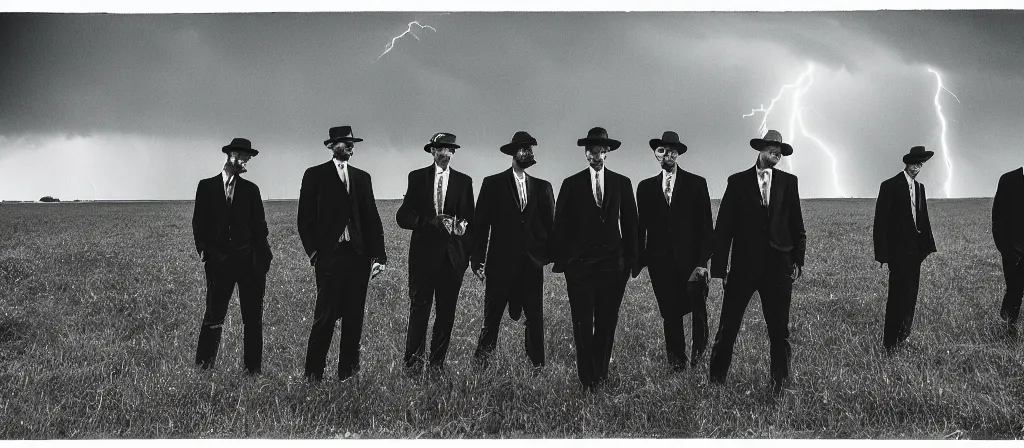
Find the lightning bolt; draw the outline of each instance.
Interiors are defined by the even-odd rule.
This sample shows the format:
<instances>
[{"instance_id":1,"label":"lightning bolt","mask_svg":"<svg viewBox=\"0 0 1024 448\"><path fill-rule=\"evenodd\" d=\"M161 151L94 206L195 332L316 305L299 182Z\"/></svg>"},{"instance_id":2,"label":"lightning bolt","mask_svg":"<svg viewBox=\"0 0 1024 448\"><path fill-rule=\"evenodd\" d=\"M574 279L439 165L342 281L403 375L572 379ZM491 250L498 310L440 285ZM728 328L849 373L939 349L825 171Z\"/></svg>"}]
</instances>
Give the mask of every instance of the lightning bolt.
<instances>
[{"instance_id":1,"label":"lightning bolt","mask_svg":"<svg viewBox=\"0 0 1024 448\"><path fill-rule=\"evenodd\" d=\"M94 182L90 179L90 182L93 188L94 192L94 197L93 201L96 201L98 198L98 191Z\"/></svg>"},{"instance_id":2,"label":"lightning bolt","mask_svg":"<svg viewBox=\"0 0 1024 448\"><path fill-rule=\"evenodd\" d=\"M814 83L813 72L813 65L808 62L808 68L805 74L809 80L802 88L798 89L794 96L794 111L790 121L790 135L795 135L793 132L793 126L794 122L798 124L803 136L815 142L818 147L822 149L831 160L832 166L833 182L839 197L847 197L839 181L838 168L838 162L832 150L818 138L808 132L803 120L803 111L808 108L800 107L800 100L803 95L810 87Z\"/></svg>"},{"instance_id":3,"label":"lightning bolt","mask_svg":"<svg viewBox=\"0 0 1024 448\"><path fill-rule=\"evenodd\" d=\"M407 34L411 35L417 40L419 40L418 36L412 31L413 25L419 26L420 30L425 29L429 29L437 33L437 30L432 27L428 25L421 25L418 21L414 21L409 23L406 31L399 35L393 38L390 43L386 45L385 50L378 58L378 60L393 49L396 41Z\"/></svg>"},{"instance_id":4,"label":"lightning bolt","mask_svg":"<svg viewBox=\"0 0 1024 448\"><path fill-rule=\"evenodd\" d=\"M937 87L933 102L934 102L935 110L941 124L941 134L940 138L943 156L947 167L947 178L945 188L946 198L952 197L951 188L953 173L953 168L946 139L946 121L942 112L942 108L939 100L941 92L944 90L955 98L958 103L960 103L959 99L950 91L943 86L940 74L930 67L926 69L931 73L935 75L937 82Z\"/></svg>"},{"instance_id":5,"label":"lightning bolt","mask_svg":"<svg viewBox=\"0 0 1024 448\"><path fill-rule=\"evenodd\" d=\"M767 109L762 104L760 108L756 109L752 109L750 113L743 115L743 118L755 116L754 115L759 112L764 114L763 118L758 128L758 135L762 137L767 133L767 120L776 102L779 101L788 89L798 88L803 82L807 75L806 71L805 73L801 75L795 83L783 85L780 89L778 94L771 101ZM792 171L792 159L787 157L786 159L790 171ZM791 124L789 135L793 135L792 126Z\"/></svg>"},{"instance_id":6,"label":"lightning bolt","mask_svg":"<svg viewBox=\"0 0 1024 448\"><path fill-rule=\"evenodd\" d=\"M764 117L758 129L759 134L763 136L767 131L767 118L776 102L780 100L787 90L794 89L792 111L789 120L788 136L796 136L796 127L799 127L801 135L813 141L831 160L831 168L836 194L840 197L846 197L846 193L839 180L838 169L838 162L833 150L820 139L809 132L803 120L803 112L809 108L801 106L801 100L803 96L814 82L813 73L813 64L809 63L806 71L802 73L794 83L783 85L778 94L772 101L766 110L762 104L761 109L754 109L748 114L743 115L743 117L751 117L757 112L764 112ZM786 158L790 168L792 172L792 158Z\"/></svg>"}]
</instances>

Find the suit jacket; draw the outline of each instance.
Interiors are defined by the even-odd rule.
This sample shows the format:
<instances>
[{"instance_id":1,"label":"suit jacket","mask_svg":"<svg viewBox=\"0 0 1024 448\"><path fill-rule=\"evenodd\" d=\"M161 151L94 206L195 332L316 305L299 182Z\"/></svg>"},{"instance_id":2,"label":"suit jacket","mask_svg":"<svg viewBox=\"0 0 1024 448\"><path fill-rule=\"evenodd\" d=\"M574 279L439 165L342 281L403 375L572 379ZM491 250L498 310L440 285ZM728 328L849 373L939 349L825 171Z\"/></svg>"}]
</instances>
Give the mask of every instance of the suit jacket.
<instances>
[{"instance_id":1,"label":"suit jacket","mask_svg":"<svg viewBox=\"0 0 1024 448\"><path fill-rule=\"evenodd\" d=\"M350 240L356 251L379 263L386 264L387 260L384 243L383 229L372 187L372 179L368 173L349 164L347 168L350 186L347 191L339 175L334 160L308 168L302 178L297 215L297 228L305 252L309 257L315 252L322 255L331 253L348 225Z\"/></svg>"},{"instance_id":2,"label":"suit jacket","mask_svg":"<svg viewBox=\"0 0 1024 448\"><path fill-rule=\"evenodd\" d=\"M547 244L553 228L555 201L551 184L545 180L527 175L526 180L527 203L525 209L520 212L518 187L514 178L513 169L509 168L504 172L486 177L482 182L474 217L474 241L471 259L475 269L481 262L486 264L488 287L503 287L515 278L524 256L528 256L536 267L542 267L550 262Z\"/></svg>"},{"instance_id":3,"label":"suit jacket","mask_svg":"<svg viewBox=\"0 0 1024 448\"><path fill-rule=\"evenodd\" d=\"M708 187L704 178L681 169L677 169L671 204L666 203L664 195L664 172L642 181L637 186L637 201L639 217L638 231L639 267L648 266L652 257L669 255L679 270L688 273L698 266L706 267L712 254L713 240L712 214Z\"/></svg>"},{"instance_id":4,"label":"suit jacket","mask_svg":"<svg viewBox=\"0 0 1024 448\"><path fill-rule=\"evenodd\" d=\"M725 278L731 248L732 252L732 270L730 282L735 275L746 276L760 272L763 266L766 249L770 248L788 254L790 261L799 266L804 266L806 238L801 209L797 177L774 167L769 196L769 207L763 207L755 166L747 170L731 175L721 202L714 234L714 251L711 264L711 273L713 278Z\"/></svg>"},{"instance_id":5,"label":"suit jacket","mask_svg":"<svg viewBox=\"0 0 1024 448\"><path fill-rule=\"evenodd\" d=\"M574 262L584 258L591 259L611 259L617 262L619 269L631 270L638 263L637 236L638 217L636 203L630 179L605 168L602 203L600 208L595 202L590 176L590 169L588 168L563 180L557 199L553 236L549 239L554 266L552 272L563 272L574 269Z\"/></svg>"},{"instance_id":6,"label":"suit jacket","mask_svg":"<svg viewBox=\"0 0 1024 448\"><path fill-rule=\"evenodd\" d=\"M927 208L925 185L916 181L917 224L916 228L910 206L909 184L904 173L900 172L895 176L881 183L876 204L873 233L875 260L882 263L909 261L921 261L929 254L937 251L930 225Z\"/></svg>"},{"instance_id":7,"label":"suit jacket","mask_svg":"<svg viewBox=\"0 0 1024 448\"><path fill-rule=\"evenodd\" d=\"M1020 168L1003 174L1000 178L993 202L992 217L992 233L997 248L1003 256L1014 257L1024 257L1024 170Z\"/></svg>"},{"instance_id":8,"label":"suit jacket","mask_svg":"<svg viewBox=\"0 0 1024 448\"><path fill-rule=\"evenodd\" d=\"M468 266L473 235L475 231L474 216L474 198L472 179L468 176L449 167L450 172L443 213L469 222L465 234L461 236L452 235L430 224L431 220L437 216L434 206L435 182L435 164L409 172L407 189L402 204L396 214L397 223L401 228L413 231L409 248L409 264L410 276L425 275L434 272L446 256L455 268L464 271Z\"/></svg>"},{"instance_id":9,"label":"suit jacket","mask_svg":"<svg viewBox=\"0 0 1024 448\"><path fill-rule=\"evenodd\" d=\"M197 187L192 224L196 249L202 254L204 262L222 263L230 253L236 253L252 250L254 270L259 274L264 275L268 272L273 257L268 240L268 230L261 194L257 185L241 177L237 177L232 204L229 206L225 197L223 176L219 173L213 177L201 180Z\"/></svg>"}]
</instances>

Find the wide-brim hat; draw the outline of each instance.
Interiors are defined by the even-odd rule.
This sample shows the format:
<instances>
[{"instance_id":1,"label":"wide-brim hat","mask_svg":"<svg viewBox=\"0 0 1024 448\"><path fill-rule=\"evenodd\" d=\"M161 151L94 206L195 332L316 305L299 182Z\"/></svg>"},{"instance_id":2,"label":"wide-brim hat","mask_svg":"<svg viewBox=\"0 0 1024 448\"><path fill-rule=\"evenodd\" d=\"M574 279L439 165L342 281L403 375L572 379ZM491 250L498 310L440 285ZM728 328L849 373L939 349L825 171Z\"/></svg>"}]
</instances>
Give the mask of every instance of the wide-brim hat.
<instances>
[{"instance_id":1,"label":"wide-brim hat","mask_svg":"<svg viewBox=\"0 0 1024 448\"><path fill-rule=\"evenodd\" d=\"M251 143L248 139L242 138L233 138L231 142L227 146L222 147L222 151L227 154L233 151L238 151L247 152L254 156L258 154L257 150L252 148Z\"/></svg>"},{"instance_id":2,"label":"wide-brim hat","mask_svg":"<svg viewBox=\"0 0 1024 448\"><path fill-rule=\"evenodd\" d=\"M754 149L760 151L767 146L776 146L780 148L783 156L789 156L793 153L793 149L791 145L783 143L781 134L775 130L768 130L763 138L750 139L750 146Z\"/></svg>"},{"instance_id":3,"label":"wide-brim hat","mask_svg":"<svg viewBox=\"0 0 1024 448\"><path fill-rule=\"evenodd\" d=\"M510 155L515 155L520 148L537 145L537 140L525 131L516 131L512 137L511 142L501 146L500 148L501 152Z\"/></svg>"},{"instance_id":4,"label":"wide-brim hat","mask_svg":"<svg viewBox=\"0 0 1024 448\"><path fill-rule=\"evenodd\" d=\"M324 141L325 146L329 145L336 142L360 142L364 139L354 137L353 135L351 126L339 126L330 128L329 133L330 138Z\"/></svg>"},{"instance_id":5,"label":"wide-brim hat","mask_svg":"<svg viewBox=\"0 0 1024 448\"><path fill-rule=\"evenodd\" d=\"M455 134L441 132L435 134L430 140L430 142L424 146L424 151L429 152L431 151L431 147L446 147L454 149L460 148L459 144L455 144L456 138Z\"/></svg>"},{"instance_id":6,"label":"wide-brim hat","mask_svg":"<svg viewBox=\"0 0 1024 448\"><path fill-rule=\"evenodd\" d=\"M924 146L915 146L911 148L909 153L903 156L903 163L908 164L922 163L928 160L934 155L934 151L927 151Z\"/></svg>"},{"instance_id":7,"label":"wide-brim hat","mask_svg":"<svg viewBox=\"0 0 1024 448\"><path fill-rule=\"evenodd\" d=\"M577 139L577 146L608 146L610 151L614 151L620 147L621 143L620 141L608 138L608 133L603 127L595 127L589 130L586 138Z\"/></svg>"},{"instance_id":8,"label":"wide-brim hat","mask_svg":"<svg viewBox=\"0 0 1024 448\"><path fill-rule=\"evenodd\" d=\"M671 131L665 131L660 139L650 139L649 144L652 150L655 150L659 147L668 147L677 149L679 154L685 153L687 150L687 146L679 141L678 133Z\"/></svg>"}]
</instances>

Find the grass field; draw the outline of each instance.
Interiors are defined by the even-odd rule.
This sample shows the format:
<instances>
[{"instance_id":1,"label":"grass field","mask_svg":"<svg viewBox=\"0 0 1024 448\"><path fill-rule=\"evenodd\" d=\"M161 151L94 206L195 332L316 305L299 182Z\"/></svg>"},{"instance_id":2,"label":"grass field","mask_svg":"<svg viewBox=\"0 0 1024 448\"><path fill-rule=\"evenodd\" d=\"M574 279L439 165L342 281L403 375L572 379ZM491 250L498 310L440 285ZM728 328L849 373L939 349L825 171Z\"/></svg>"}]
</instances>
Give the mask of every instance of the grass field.
<instances>
[{"instance_id":1,"label":"grass field","mask_svg":"<svg viewBox=\"0 0 1024 448\"><path fill-rule=\"evenodd\" d=\"M302 380L302 367L314 300L314 279L295 230L296 202L266 203L274 261L267 284L263 376L245 376L241 364L241 318L234 298L216 370L199 372L192 364L203 310L203 273L192 244L191 203L0 204L0 439L47 438L260 438L554 437L1017 438L1024 437L1024 355L1016 339L1003 336L997 316L1004 284L990 232L990 198L929 202L939 252L925 261L918 310L909 347L895 358L884 357L880 343L887 275L872 260L870 241L873 200L804 200L808 245L804 277L795 284L791 320L795 390L776 401L768 389L768 343L758 300L751 301L726 386L708 385L706 367L673 376L666 368L660 319L646 272L628 284L617 334L609 386L596 394L583 393L577 381L564 278L546 272L545 305L548 368L539 379L530 375L522 343L523 327L506 317L491 370L476 375L469 364L482 318L483 285L467 273L459 304L446 376L416 382L402 375L401 362L408 316L406 246L410 235L394 223L397 201L381 201L390 265L385 275L371 282L363 340L362 370L356 378L340 384L335 378L311 386ZM716 280L708 300L712 336L716 330L723 291ZM328 378L336 372L337 338L328 359Z\"/></svg>"}]
</instances>

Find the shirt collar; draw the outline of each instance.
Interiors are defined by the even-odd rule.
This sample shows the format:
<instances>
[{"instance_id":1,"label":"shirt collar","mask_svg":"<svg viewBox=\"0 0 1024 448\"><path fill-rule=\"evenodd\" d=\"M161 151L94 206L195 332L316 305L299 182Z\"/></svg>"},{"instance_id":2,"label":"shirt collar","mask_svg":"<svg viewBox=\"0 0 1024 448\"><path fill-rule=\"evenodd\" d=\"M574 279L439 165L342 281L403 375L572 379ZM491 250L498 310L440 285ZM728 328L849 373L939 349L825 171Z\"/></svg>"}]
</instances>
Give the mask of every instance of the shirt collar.
<instances>
[{"instance_id":1,"label":"shirt collar","mask_svg":"<svg viewBox=\"0 0 1024 448\"><path fill-rule=\"evenodd\" d=\"M601 174L599 175L603 176L604 168L601 169L601 171L596 171L592 166L588 166L588 170L589 170L591 174L591 178L593 178L595 174L596 175Z\"/></svg>"},{"instance_id":2,"label":"shirt collar","mask_svg":"<svg viewBox=\"0 0 1024 448\"><path fill-rule=\"evenodd\" d=\"M768 173L769 177L773 174L773 168L766 168L762 169L755 166L756 171L759 177L764 173Z\"/></svg>"},{"instance_id":3,"label":"shirt collar","mask_svg":"<svg viewBox=\"0 0 1024 448\"><path fill-rule=\"evenodd\" d=\"M442 169L435 163L434 165L435 169L435 173L436 175L447 174L448 170L449 169ZM450 168L450 167L451 166L447 167Z\"/></svg>"},{"instance_id":4,"label":"shirt collar","mask_svg":"<svg viewBox=\"0 0 1024 448\"><path fill-rule=\"evenodd\" d=\"M914 180L916 179L911 178L909 174L905 170L901 172L904 174L904 175L908 183L908 186L913 186L916 181Z\"/></svg>"},{"instance_id":5,"label":"shirt collar","mask_svg":"<svg viewBox=\"0 0 1024 448\"><path fill-rule=\"evenodd\" d=\"M222 183L225 187L226 186L229 179L230 179L230 175L225 171L227 170L222 170Z\"/></svg>"},{"instance_id":6,"label":"shirt collar","mask_svg":"<svg viewBox=\"0 0 1024 448\"><path fill-rule=\"evenodd\" d=\"M527 175L525 171L523 173L522 177L519 176L514 169L512 171L514 179L519 182L521 182L525 181Z\"/></svg>"},{"instance_id":7,"label":"shirt collar","mask_svg":"<svg viewBox=\"0 0 1024 448\"><path fill-rule=\"evenodd\" d=\"M664 169L662 169L663 178L669 174L673 175L673 182L678 173L678 167L675 167L671 173L670 173Z\"/></svg>"},{"instance_id":8,"label":"shirt collar","mask_svg":"<svg viewBox=\"0 0 1024 448\"><path fill-rule=\"evenodd\" d=\"M338 169L343 169L347 168L347 161L340 161L336 159L332 159L335 165Z\"/></svg>"}]
</instances>

